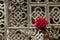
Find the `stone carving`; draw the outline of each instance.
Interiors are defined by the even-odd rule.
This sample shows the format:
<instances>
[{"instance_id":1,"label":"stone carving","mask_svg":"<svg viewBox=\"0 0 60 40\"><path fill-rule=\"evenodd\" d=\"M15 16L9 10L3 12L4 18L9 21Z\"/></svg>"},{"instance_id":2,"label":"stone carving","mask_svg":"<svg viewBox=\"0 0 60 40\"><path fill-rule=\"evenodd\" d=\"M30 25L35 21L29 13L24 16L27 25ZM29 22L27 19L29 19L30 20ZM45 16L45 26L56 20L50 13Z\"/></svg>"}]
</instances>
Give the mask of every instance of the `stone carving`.
<instances>
[{"instance_id":1,"label":"stone carving","mask_svg":"<svg viewBox=\"0 0 60 40\"><path fill-rule=\"evenodd\" d=\"M39 18L39 17L44 17L45 18L47 16L45 15L45 8L43 6L42 7L34 7L33 5L32 9L33 11L32 11L32 16L31 17L32 17L32 20L36 20L37 18ZM33 8L34 7L34 8ZM44 8L44 9L43 8ZM34 23L34 22L33 22Z\"/></svg>"},{"instance_id":2,"label":"stone carving","mask_svg":"<svg viewBox=\"0 0 60 40\"><path fill-rule=\"evenodd\" d=\"M16 27L14 26L19 27L26 27L27 25L27 0L10 0L9 3L10 4L9 7L9 13L10 11L9 16L9 27Z\"/></svg>"},{"instance_id":3,"label":"stone carving","mask_svg":"<svg viewBox=\"0 0 60 40\"><path fill-rule=\"evenodd\" d=\"M50 22L54 24L59 24L60 22L60 11L59 7L53 7L50 13Z\"/></svg>"},{"instance_id":4,"label":"stone carving","mask_svg":"<svg viewBox=\"0 0 60 40\"><path fill-rule=\"evenodd\" d=\"M35 29L17 29L19 30L15 29L10 29L7 31L8 39L6 40L41 40L41 39L43 35L44 34L39 33L41 32ZM41 35L42 35L42 36L41 37Z\"/></svg>"},{"instance_id":5,"label":"stone carving","mask_svg":"<svg viewBox=\"0 0 60 40\"><path fill-rule=\"evenodd\" d=\"M5 7L4 0L0 0L0 40L3 40L1 39L6 40L4 39L5 35L4 37L5 31Z\"/></svg>"}]
</instances>

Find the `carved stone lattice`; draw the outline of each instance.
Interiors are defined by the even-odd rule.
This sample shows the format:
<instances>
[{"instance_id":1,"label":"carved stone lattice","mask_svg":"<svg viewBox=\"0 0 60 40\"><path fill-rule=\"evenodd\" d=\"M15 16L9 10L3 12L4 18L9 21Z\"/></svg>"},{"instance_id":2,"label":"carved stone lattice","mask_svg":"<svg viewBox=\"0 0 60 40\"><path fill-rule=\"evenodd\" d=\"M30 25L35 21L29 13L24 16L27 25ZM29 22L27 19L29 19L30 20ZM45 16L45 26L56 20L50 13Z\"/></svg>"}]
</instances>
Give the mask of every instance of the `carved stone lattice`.
<instances>
[{"instance_id":1,"label":"carved stone lattice","mask_svg":"<svg viewBox=\"0 0 60 40\"><path fill-rule=\"evenodd\" d=\"M9 8L9 27L20 27L18 26L22 27L26 27L27 25L27 0L9 0L9 5L10 3Z\"/></svg>"},{"instance_id":2,"label":"carved stone lattice","mask_svg":"<svg viewBox=\"0 0 60 40\"><path fill-rule=\"evenodd\" d=\"M35 29L10 29L7 31L8 39L6 40L40 40L42 37L44 35L39 33L41 32ZM42 36L41 37L41 35L42 35Z\"/></svg>"},{"instance_id":3,"label":"carved stone lattice","mask_svg":"<svg viewBox=\"0 0 60 40\"><path fill-rule=\"evenodd\" d=\"M48 28L52 26L50 24L60 24L60 6L59 6L59 3L56 2L60 2L60 0L8 0L8 11L7 12L8 12L8 27L6 27L7 29L6 31L7 31L7 40L41 40L43 35L43 34L41 34L41 31L39 31L34 28L34 23L37 18L39 18L39 17L44 17L44 18L47 18L47 19L50 22L50 24L48 24ZM2 26L6 26L4 25L4 20L3 21L5 15L3 13L4 13L4 10L2 10L2 7L5 7L3 6L0 8L1 11L0 15L2 15L0 18L2 18L2 21L1 21L2 23L0 23L0 24L2 24ZM4 27L1 27L0 30L1 30L1 34L2 36L1 37L3 37L4 36ZM51 34L51 31L48 33ZM54 26L54 27L58 27L58 26ZM55 34L58 32L57 30ZM52 2L52 3L49 3L49 2ZM57 3L58 5L55 4ZM5 9L3 8L3 9ZM27 25L27 24L29 24ZM28 28L28 27L30 27ZM52 3L53 3L53 4ZM2 13L2 14L1 14ZM32 25L31 25L32 24ZM3 30L3 31L2 30ZM42 35L42 36L41 36Z\"/></svg>"},{"instance_id":4,"label":"carved stone lattice","mask_svg":"<svg viewBox=\"0 0 60 40\"><path fill-rule=\"evenodd\" d=\"M0 0L0 40L3 40L1 39L5 40L4 37L5 37L4 33L5 35L5 7L4 0Z\"/></svg>"},{"instance_id":5,"label":"carved stone lattice","mask_svg":"<svg viewBox=\"0 0 60 40\"><path fill-rule=\"evenodd\" d=\"M60 7L51 7L48 9L52 9L50 11L50 23L55 24L60 24Z\"/></svg>"},{"instance_id":6,"label":"carved stone lattice","mask_svg":"<svg viewBox=\"0 0 60 40\"><path fill-rule=\"evenodd\" d=\"M32 12L31 16L32 14L31 18L32 16L31 20L32 18L32 22L33 24L35 20L40 17L45 17L43 18L47 17L45 15L45 7L41 6L32 6L31 8Z\"/></svg>"}]
</instances>

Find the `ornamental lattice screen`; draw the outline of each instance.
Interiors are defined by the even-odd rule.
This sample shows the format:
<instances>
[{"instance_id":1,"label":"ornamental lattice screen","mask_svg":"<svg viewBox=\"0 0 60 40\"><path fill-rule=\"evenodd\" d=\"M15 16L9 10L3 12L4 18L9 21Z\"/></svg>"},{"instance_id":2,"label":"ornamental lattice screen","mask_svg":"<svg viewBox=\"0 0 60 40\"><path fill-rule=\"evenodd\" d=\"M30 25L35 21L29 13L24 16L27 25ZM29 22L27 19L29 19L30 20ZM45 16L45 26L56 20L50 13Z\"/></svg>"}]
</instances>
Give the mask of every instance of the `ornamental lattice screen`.
<instances>
[{"instance_id":1,"label":"ornamental lattice screen","mask_svg":"<svg viewBox=\"0 0 60 40\"><path fill-rule=\"evenodd\" d=\"M60 0L0 0L0 40L39 40L41 35L40 34L39 36L40 32L36 30L34 26L34 22L37 18L42 17L46 18L49 22L48 27L52 27L50 26L53 25L57 28L60 28L59 25L60 27Z\"/></svg>"}]
</instances>

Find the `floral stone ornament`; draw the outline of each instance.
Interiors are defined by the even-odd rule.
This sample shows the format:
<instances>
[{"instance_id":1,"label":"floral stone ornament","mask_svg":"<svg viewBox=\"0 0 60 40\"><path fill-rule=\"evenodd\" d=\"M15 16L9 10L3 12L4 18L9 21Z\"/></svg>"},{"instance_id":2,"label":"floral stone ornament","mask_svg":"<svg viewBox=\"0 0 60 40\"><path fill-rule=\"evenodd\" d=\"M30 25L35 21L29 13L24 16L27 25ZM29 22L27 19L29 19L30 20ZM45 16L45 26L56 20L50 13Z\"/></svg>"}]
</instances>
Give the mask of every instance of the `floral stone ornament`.
<instances>
[{"instance_id":1,"label":"floral stone ornament","mask_svg":"<svg viewBox=\"0 0 60 40\"><path fill-rule=\"evenodd\" d=\"M40 34L40 35L43 34L45 36L40 36L40 39L38 40L53 40L53 38L48 36L47 30L46 27L47 29L46 25L48 24L48 20L47 20L44 18L38 18L35 22L34 24L37 30L42 32Z\"/></svg>"}]
</instances>

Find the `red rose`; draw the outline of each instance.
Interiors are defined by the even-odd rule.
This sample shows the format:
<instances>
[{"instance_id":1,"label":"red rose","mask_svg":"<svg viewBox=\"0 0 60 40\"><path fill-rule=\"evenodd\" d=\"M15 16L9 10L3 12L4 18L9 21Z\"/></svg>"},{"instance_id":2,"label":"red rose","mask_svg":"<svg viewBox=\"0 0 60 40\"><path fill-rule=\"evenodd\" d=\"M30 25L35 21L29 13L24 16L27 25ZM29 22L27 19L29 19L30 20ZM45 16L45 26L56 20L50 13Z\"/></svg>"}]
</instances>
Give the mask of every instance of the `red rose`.
<instances>
[{"instance_id":1,"label":"red rose","mask_svg":"<svg viewBox=\"0 0 60 40\"><path fill-rule=\"evenodd\" d=\"M48 23L48 21L44 18L39 18L35 21L34 25L35 24L36 29L41 30L45 30L46 26Z\"/></svg>"}]
</instances>

